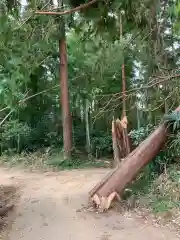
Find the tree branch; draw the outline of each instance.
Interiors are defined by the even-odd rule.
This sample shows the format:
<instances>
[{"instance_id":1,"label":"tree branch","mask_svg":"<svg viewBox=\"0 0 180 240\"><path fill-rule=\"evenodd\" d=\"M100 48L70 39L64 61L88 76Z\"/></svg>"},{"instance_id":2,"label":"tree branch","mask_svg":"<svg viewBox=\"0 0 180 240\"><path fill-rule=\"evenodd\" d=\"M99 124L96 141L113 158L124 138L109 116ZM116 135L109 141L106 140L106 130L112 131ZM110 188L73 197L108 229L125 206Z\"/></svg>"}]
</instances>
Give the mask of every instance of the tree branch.
<instances>
[{"instance_id":1,"label":"tree branch","mask_svg":"<svg viewBox=\"0 0 180 240\"><path fill-rule=\"evenodd\" d=\"M10 115L13 111L12 109L4 118L0 123L0 127Z\"/></svg>"},{"instance_id":2,"label":"tree branch","mask_svg":"<svg viewBox=\"0 0 180 240\"><path fill-rule=\"evenodd\" d=\"M83 9L87 8L98 1L100 0L91 0L90 2L83 4L79 5L79 6L72 9L67 10L62 12L58 12L46 11L38 11L34 12L37 14L44 15L62 15L71 14L71 13L79 11Z\"/></svg>"},{"instance_id":3,"label":"tree branch","mask_svg":"<svg viewBox=\"0 0 180 240\"><path fill-rule=\"evenodd\" d=\"M134 92L136 92L142 90L148 89L160 84L165 84L163 83L167 82L172 79L176 78L180 78L180 74L179 73L177 74L166 76L159 76L151 81L150 84L145 85L140 87L133 88L126 91L125 92L127 94ZM118 93L106 94L100 94L96 96L98 96L102 97L115 96L122 96L122 94L123 92L116 92ZM158 81L154 81L157 80L160 79L162 79Z\"/></svg>"},{"instance_id":4,"label":"tree branch","mask_svg":"<svg viewBox=\"0 0 180 240\"><path fill-rule=\"evenodd\" d=\"M33 13L33 14L26 19L24 21L19 27L18 25L18 29L17 27L16 30L19 29L25 24L34 16L35 12L34 10ZM42 10L49 4L51 0L50 0L40 9Z\"/></svg>"},{"instance_id":5,"label":"tree branch","mask_svg":"<svg viewBox=\"0 0 180 240\"><path fill-rule=\"evenodd\" d=\"M20 104L25 102L30 99L42 94L50 91L58 87L59 85L58 84L52 87L39 92L30 96L26 97L21 100L19 100L17 104ZM9 106L6 107L0 110L0 112L4 111L10 108ZM1 121L0 124L1 126ZM4 119L3 120L4 122Z\"/></svg>"},{"instance_id":6,"label":"tree branch","mask_svg":"<svg viewBox=\"0 0 180 240\"><path fill-rule=\"evenodd\" d=\"M26 96L22 99L17 102L17 106L18 105L25 102L30 99L42 94L43 94L52 90L60 86L59 85L58 83L57 85L53 86L50 88L43 90L32 95L26 97ZM0 112L2 112L8 109L10 109L11 106L6 106L8 107L4 107L3 109L0 109ZM81 77L83 75L80 75L75 77L71 80L75 80ZM1 126L1 122L0 124Z\"/></svg>"}]
</instances>

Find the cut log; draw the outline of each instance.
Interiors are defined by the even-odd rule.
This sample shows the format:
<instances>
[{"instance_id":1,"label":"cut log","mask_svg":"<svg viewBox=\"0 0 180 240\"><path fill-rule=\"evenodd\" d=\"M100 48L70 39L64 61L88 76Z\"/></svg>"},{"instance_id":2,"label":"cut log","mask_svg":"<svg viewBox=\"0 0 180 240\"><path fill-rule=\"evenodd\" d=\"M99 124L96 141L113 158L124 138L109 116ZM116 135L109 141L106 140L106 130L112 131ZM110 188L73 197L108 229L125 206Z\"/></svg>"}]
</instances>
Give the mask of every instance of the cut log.
<instances>
[{"instance_id":1,"label":"cut log","mask_svg":"<svg viewBox=\"0 0 180 240\"><path fill-rule=\"evenodd\" d=\"M132 152L122 161L120 166L114 171L110 174L99 184L93 189L96 191L91 191L90 194L91 200L95 203L96 207L104 210L109 208L114 198L118 197L120 200L120 195L126 187L131 181L135 179L140 170L152 160L159 152L163 146L166 141L168 133L168 129L167 124L163 123L145 140ZM176 111L180 111L180 108L177 108Z\"/></svg>"},{"instance_id":2,"label":"cut log","mask_svg":"<svg viewBox=\"0 0 180 240\"><path fill-rule=\"evenodd\" d=\"M93 189L89 192L90 196L93 196L96 192L96 190L97 192L99 188L111 177L118 168L119 167L119 163L118 166L117 166L104 177Z\"/></svg>"}]
</instances>

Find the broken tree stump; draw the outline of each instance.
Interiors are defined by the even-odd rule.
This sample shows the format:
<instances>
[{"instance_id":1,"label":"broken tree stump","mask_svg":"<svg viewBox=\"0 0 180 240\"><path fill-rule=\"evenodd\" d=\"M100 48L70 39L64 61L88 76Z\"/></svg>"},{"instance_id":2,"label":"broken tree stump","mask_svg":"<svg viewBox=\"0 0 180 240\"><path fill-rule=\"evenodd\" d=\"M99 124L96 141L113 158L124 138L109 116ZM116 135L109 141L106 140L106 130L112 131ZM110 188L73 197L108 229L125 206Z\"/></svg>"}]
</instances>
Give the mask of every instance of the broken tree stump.
<instances>
[{"instance_id":1,"label":"broken tree stump","mask_svg":"<svg viewBox=\"0 0 180 240\"><path fill-rule=\"evenodd\" d=\"M113 120L112 123L112 137L113 149L114 159L113 166L115 167L119 165L121 161L121 159L125 158L130 152L130 141L127 130L127 118L125 115L121 120L119 119Z\"/></svg>"}]
</instances>

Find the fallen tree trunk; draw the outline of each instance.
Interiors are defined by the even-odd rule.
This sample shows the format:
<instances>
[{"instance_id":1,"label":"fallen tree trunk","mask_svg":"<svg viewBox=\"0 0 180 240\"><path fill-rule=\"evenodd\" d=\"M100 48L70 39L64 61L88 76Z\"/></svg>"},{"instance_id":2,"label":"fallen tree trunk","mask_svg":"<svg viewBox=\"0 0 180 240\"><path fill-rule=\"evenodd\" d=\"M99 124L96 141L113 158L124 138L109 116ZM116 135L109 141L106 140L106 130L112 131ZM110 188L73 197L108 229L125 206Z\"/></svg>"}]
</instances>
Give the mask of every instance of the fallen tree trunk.
<instances>
[{"instance_id":1,"label":"fallen tree trunk","mask_svg":"<svg viewBox=\"0 0 180 240\"><path fill-rule=\"evenodd\" d=\"M104 182L103 179L90 193L91 200L96 204L96 206L102 210L108 209L110 207L112 200L116 197L120 198L120 195L128 184L134 179L142 168L147 164L156 156L163 146L167 138L168 128L166 123L162 123L149 137L145 140L132 152L126 157L119 167L110 174L104 178ZM180 111L180 108L178 108L174 111Z\"/></svg>"}]
</instances>

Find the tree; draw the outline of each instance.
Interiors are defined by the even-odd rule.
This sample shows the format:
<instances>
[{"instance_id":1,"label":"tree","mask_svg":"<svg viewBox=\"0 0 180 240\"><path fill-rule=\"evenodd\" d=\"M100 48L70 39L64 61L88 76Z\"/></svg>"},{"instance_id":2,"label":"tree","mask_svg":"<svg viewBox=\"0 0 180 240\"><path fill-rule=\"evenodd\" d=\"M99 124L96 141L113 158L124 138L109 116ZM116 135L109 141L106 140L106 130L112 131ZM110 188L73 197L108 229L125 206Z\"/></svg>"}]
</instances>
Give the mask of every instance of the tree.
<instances>
[{"instance_id":1,"label":"tree","mask_svg":"<svg viewBox=\"0 0 180 240\"><path fill-rule=\"evenodd\" d=\"M72 146L72 125L70 109L69 102L69 98L68 79L68 67L67 58L66 39L65 25L65 21L64 17L60 17L60 38L59 43L60 63L60 90L61 102L62 112L63 132L64 157L65 159L69 159L71 158ZM63 1L61 1L61 3L60 7L63 7Z\"/></svg>"}]
</instances>

